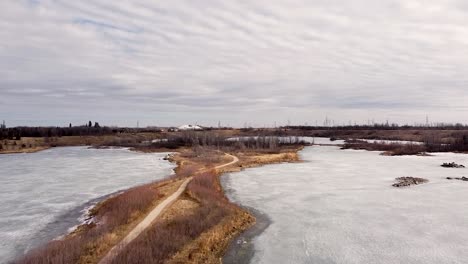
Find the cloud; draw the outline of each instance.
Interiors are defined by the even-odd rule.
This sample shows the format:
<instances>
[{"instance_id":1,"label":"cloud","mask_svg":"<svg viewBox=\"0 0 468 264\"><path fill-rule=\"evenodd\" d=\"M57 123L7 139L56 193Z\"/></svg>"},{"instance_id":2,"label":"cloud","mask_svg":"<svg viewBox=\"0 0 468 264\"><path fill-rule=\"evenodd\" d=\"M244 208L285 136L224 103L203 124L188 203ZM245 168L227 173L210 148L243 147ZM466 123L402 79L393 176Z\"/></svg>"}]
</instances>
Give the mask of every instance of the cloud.
<instances>
[{"instance_id":1,"label":"cloud","mask_svg":"<svg viewBox=\"0 0 468 264\"><path fill-rule=\"evenodd\" d=\"M151 1L147 0L111 2L102 0L64 1L41 0L33 1L20 0L0 2L0 111L11 124L25 124L25 120L39 120L45 124L62 125L71 121L98 117L102 123L133 125L138 118L140 123L165 125L196 120L208 124L216 124L218 120L228 120L231 125L284 123L289 119L297 123L312 123L328 115L339 122L392 119L401 122L424 121L426 113L441 121L468 121L464 106L467 98L468 70L468 6L462 0L434 1L383 0L378 2L365 0L351 1L340 0L292 1Z\"/></svg>"}]
</instances>

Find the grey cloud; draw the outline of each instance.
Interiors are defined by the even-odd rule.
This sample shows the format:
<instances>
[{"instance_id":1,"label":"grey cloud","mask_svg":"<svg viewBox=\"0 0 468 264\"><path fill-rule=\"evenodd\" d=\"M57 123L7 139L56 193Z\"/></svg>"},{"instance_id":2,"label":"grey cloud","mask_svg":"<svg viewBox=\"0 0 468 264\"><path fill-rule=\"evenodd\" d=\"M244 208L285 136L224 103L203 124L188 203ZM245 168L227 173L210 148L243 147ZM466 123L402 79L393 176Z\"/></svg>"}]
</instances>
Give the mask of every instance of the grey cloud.
<instances>
[{"instance_id":1,"label":"grey cloud","mask_svg":"<svg viewBox=\"0 0 468 264\"><path fill-rule=\"evenodd\" d=\"M129 125L135 118L163 125L196 120L216 123L218 118L227 118L232 125L241 125L245 122L264 124L291 118L298 123L313 122L327 115L343 121L392 118L401 122L414 122L426 114L454 121L468 122L463 106L467 99L468 69L468 9L465 1L414 1L396 0L372 1L368 0L266 1L151 1L111 2L103 0L69 1L24 1L4 1L0 3L0 104L0 119L12 119L11 123L23 124L37 113L50 118L37 118L52 124L63 124L82 115L95 115L114 124ZM59 116L55 106L68 106Z\"/></svg>"}]
</instances>

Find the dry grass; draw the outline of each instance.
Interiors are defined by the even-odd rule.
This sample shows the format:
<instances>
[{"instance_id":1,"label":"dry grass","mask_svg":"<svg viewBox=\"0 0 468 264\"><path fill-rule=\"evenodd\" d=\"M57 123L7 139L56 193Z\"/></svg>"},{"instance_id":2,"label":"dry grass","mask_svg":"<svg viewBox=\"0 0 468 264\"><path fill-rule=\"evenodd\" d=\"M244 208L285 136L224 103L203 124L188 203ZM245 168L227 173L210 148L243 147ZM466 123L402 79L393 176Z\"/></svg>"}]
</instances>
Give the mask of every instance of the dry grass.
<instances>
[{"instance_id":1,"label":"dry grass","mask_svg":"<svg viewBox=\"0 0 468 264\"><path fill-rule=\"evenodd\" d=\"M297 152L299 149L294 150L289 150L290 152L272 154L256 153L255 152L239 153L236 154L240 160L239 165L237 170L246 168L259 166L267 164L279 163L286 162L299 162L300 158Z\"/></svg>"},{"instance_id":2,"label":"dry grass","mask_svg":"<svg viewBox=\"0 0 468 264\"><path fill-rule=\"evenodd\" d=\"M341 149L361 149L371 151L383 151L383 155L395 156L402 155L416 155L425 153L427 149L424 145L416 144L405 144L387 143L383 143L375 142L371 143L364 141L350 141L350 143L346 143Z\"/></svg>"},{"instance_id":3,"label":"dry grass","mask_svg":"<svg viewBox=\"0 0 468 264\"><path fill-rule=\"evenodd\" d=\"M179 251L170 259L166 263L170 264L183 263L220 263L220 259L231 241L233 239L239 234L250 227L255 223L255 218L250 214L239 208L230 210L230 214L222 220L216 225L211 228L192 241Z\"/></svg>"},{"instance_id":4,"label":"dry grass","mask_svg":"<svg viewBox=\"0 0 468 264\"><path fill-rule=\"evenodd\" d=\"M54 241L44 246L29 253L24 257L15 263L45 264L73 263L96 263L109 249L120 241L149 211L166 197L171 194L179 187L182 182L181 180L172 180L165 182L148 184L132 188L120 194L110 198L99 204L90 212L94 219L94 223L80 226L76 231L62 240Z\"/></svg>"},{"instance_id":5,"label":"dry grass","mask_svg":"<svg viewBox=\"0 0 468 264\"><path fill-rule=\"evenodd\" d=\"M128 245L119 255L114 258L113 263L162 263L180 250L184 246L198 237L204 232L217 224L229 214L230 209L226 202L222 193L217 189L217 176L214 171L210 171L196 174L187 188L187 194L191 203L195 202L199 206L190 205L190 213L176 214L171 217L167 217L150 228Z\"/></svg>"},{"instance_id":6,"label":"dry grass","mask_svg":"<svg viewBox=\"0 0 468 264\"><path fill-rule=\"evenodd\" d=\"M40 151L49 148L49 147L44 144L44 139L42 138L23 138L20 140L0 140L0 154L23 153L32 153Z\"/></svg>"}]
</instances>

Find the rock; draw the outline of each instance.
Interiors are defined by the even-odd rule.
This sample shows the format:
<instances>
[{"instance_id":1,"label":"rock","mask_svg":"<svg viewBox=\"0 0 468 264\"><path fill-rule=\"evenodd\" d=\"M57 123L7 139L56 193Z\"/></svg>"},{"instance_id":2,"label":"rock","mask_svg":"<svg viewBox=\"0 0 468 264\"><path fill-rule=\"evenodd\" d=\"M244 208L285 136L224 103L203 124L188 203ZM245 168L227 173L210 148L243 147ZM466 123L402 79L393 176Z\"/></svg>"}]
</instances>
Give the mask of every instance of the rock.
<instances>
[{"instance_id":1,"label":"rock","mask_svg":"<svg viewBox=\"0 0 468 264\"><path fill-rule=\"evenodd\" d=\"M455 162L451 162L449 163L444 163L440 166L447 168L465 168L465 166L460 164L456 164Z\"/></svg>"},{"instance_id":2,"label":"rock","mask_svg":"<svg viewBox=\"0 0 468 264\"><path fill-rule=\"evenodd\" d=\"M172 160L174 156L172 155L174 154L167 154L163 159L163 160L167 160L171 161L171 158Z\"/></svg>"},{"instance_id":3,"label":"rock","mask_svg":"<svg viewBox=\"0 0 468 264\"><path fill-rule=\"evenodd\" d=\"M454 180L468 181L468 177L463 177L465 176L461 177L462 178L458 177L454 178L450 177L446 177L446 179L451 180L456 179Z\"/></svg>"},{"instance_id":4,"label":"rock","mask_svg":"<svg viewBox=\"0 0 468 264\"><path fill-rule=\"evenodd\" d=\"M393 184L392 186L397 188L420 184L428 182L428 180L426 179L414 177L400 177L395 179L399 182Z\"/></svg>"}]
</instances>

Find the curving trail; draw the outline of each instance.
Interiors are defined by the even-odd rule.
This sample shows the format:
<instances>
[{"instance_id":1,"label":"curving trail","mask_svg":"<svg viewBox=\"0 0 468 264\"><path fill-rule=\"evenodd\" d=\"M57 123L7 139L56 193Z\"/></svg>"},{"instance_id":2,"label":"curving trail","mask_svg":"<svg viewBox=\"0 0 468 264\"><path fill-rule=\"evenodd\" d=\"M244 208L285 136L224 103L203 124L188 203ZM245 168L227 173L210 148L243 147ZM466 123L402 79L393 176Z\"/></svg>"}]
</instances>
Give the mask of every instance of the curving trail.
<instances>
[{"instance_id":1,"label":"curving trail","mask_svg":"<svg viewBox=\"0 0 468 264\"><path fill-rule=\"evenodd\" d=\"M239 161L238 157L235 156L230 154L225 153L225 155L226 155L232 158L233 160L231 162L217 166L216 165L215 169L220 169L234 164L238 162Z\"/></svg>"},{"instance_id":2,"label":"curving trail","mask_svg":"<svg viewBox=\"0 0 468 264\"><path fill-rule=\"evenodd\" d=\"M112 259L119 254L120 251L137 237L156 220L163 210L170 206L174 202L179 198L181 194L185 191L187 186L194 177L188 177L182 184L175 193L171 195L158 205L137 225L134 229L130 231L128 235L123 239L108 252L105 257L100 260L98 264L106 264L111 263ZM236 156L225 153L225 154L233 159L232 161L215 167L216 170L235 164L240 160Z\"/></svg>"}]
</instances>

